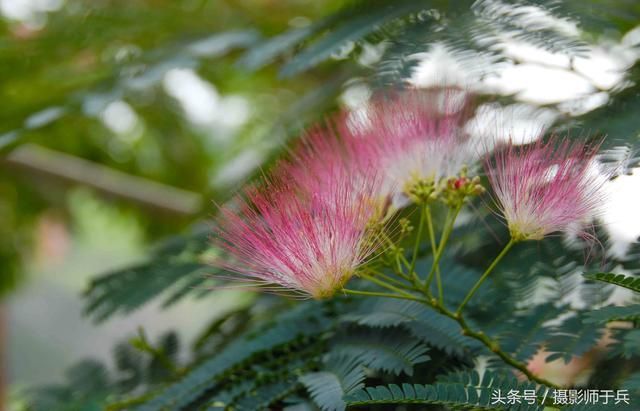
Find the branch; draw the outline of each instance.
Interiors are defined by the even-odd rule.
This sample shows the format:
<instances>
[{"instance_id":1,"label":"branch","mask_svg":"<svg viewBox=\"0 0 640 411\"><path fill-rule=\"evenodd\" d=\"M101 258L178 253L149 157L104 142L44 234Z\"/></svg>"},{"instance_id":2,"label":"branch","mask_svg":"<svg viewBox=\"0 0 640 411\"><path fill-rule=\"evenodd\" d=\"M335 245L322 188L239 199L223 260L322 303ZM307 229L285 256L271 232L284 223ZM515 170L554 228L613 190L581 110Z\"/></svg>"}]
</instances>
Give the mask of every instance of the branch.
<instances>
[{"instance_id":1,"label":"branch","mask_svg":"<svg viewBox=\"0 0 640 411\"><path fill-rule=\"evenodd\" d=\"M69 182L85 185L115 196L151 207L176 214L191 215L196 213L201 209L202 197L198 194L118 171L103 165L34 144L25 144L13 150L4 158L0 160L0 164L29 170L53 176Z\"/></svg>"}]
</instances>

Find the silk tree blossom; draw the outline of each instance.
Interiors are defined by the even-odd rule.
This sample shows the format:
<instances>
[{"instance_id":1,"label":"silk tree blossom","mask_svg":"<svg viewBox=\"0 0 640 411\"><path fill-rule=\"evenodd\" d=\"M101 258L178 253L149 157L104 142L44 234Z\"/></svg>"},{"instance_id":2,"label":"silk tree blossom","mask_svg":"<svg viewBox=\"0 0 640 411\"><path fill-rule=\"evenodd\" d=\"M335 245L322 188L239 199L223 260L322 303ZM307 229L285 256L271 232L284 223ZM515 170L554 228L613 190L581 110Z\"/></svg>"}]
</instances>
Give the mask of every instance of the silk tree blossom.
<instances>
[{"instance_id":1,"label":"silk tree blossom","mask_svg":"<svg viewBox=\"0 0 640 411\"><path fill-rule=\"evenodd\" d=\"M565 140L552 139L547 142L540 141L527 146L517 146L510 144L496 151L493 157L485 163L487 175L499 208L507 223L512 237L515 241L538 240L551 233L558 232L568 232L575 233L576 227L580 227L583 234L585 225L595 216L603 199L603 185L606 180L595 165L596 161L597 146L590 146L584 143Z\"/></svg>"},{"instance_id":2,"label":"silk tree blossom","mask_svg":"<svg viewBox=\"0 0 640 411\"><path fill-rule=\"evenodd\" d=\"M351 119L340 128L345 137L350 154L354 158L372 162L385 173L387 179L401 187L405 194L410 194L417 184L428 183L434 187L443 181L457 176L476 159L476 154L463 127L469 97L462 91L445 90L440 92L408 91L390 98L374 100L366 111Z\"/></svg>"},{"instance_id":3,"label":"silk tree blossom","mask_svg":"<svg viewBox=\"0 0 640 411\"><path fill-rule=\"evenodd\" d=\"M251 189L246 192L238 212L224 206L220 212L217 246L226 252L225 258L217 261L216 265L235 274L233 278L270 289L288 290L301 297L325 298L337 292L375 252L379 245L375 229L369 223L374 217L375 211L368 202L357 198L349 181L344 179L335 179L321 191L309 192L277 179L261 189ZM368 193L361 193L364 198L372 196L376 186L372 183Z\"/></svg>"},{"instance_id":4,"label":"silk tree blossom","mask_svg":"<svg viewBox=\"0 0 640 411\"><path fill-rule=\"evenodd\" d=\"M377 217L383 220L392 213L389 206L394 196L399 192L398 185L383 174L383 170L378 170L378 160L375 153L370 150L355 152L330 128L317 128L309 130L302 139L301 144L294 150L291 161L281 162L276 172L280 179L293 182L301 189L311 193L321 193L325 196L332 196L337 180L348 187L354 201L364 201L372 207ZM333 201L336 205L341 202Z\"/></svg>"}]
</instances>

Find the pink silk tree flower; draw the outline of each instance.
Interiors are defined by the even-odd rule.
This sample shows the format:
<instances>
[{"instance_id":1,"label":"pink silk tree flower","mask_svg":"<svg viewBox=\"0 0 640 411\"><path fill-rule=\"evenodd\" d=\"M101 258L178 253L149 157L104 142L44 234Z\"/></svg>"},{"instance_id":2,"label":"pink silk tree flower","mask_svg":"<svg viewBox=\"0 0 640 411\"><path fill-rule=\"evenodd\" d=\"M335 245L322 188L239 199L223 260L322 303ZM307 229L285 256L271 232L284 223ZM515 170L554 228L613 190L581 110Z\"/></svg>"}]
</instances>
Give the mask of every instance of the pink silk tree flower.
<instances>
[{"instance_id":1,"label":"pink silk tree flower","mask_svg":"<svg viewBox=\"0 0 640 411\"><path fill-rule=\"evenodd\" d=\"M406 193L416 184L426 182L436 185L445 179L457 176L465 167L474 163L477 157L469 142L469 137L464 130L464 118L468 109L468 96L461 91L455 93L449 90L431 92L411 90L386 98L375 99L365 111L342 121L339 129L345 140L351 157L374 163L386 176Z\"/></svg>"},{"instance_id":2,"label":"pink silk tree flower","mask_svg":"<svg viewBox=\"0 0 640 411\"><path fill-rule=\"evenodd\" d=\"M218 219L217 239L214 244L226 253L225 258L213 263L217 266L235 274L232 278L274 291L288 291L300 297L326 298L332 295L341 288L374 253L379 244L375 232L367 223L373 216L374 211L366 201L359 201L346 180L337 179L324 191L309 192L276 179L260 189L247 190L238 211L223 206Z\"/></svg>"},{"instance_id":3,"label":"pink silk tree flower","mask_svg":"<svg viewBox=\"0 0 640 411\"><path fill-rule=\"evenodd\" d=\"M281 162L276 169L276 174L280 180L293 182L302 190L312 194L319 193L326 197L331 196L335 194L336 181L348 188L355 201L364 201L374 209L376 215L382 220L387 216L388 207L393 197L398 191L397 184L389 180L378 168L377 160L372 152L350 152L344 140L339 138L337 134L329 128L314 128L307 132L299 145L295 148L289 161ZM335 205L341 201L333 201Z\"/></svg>"},{"instance_id":4,"label":"pink silk tree flower","mask_svg":"<svg viewBox=\"0 0 640 411\"><path fill-rule=\"evenodd\" d=\"M584 227L596 214L604 196L602 188L606 178L598 169L596 157L598 146L590 146L584 143L565 140L552 139L547 142L540 141L527 146L517 146L510 144L497 150L492 159L488 159L485 164L485 169L499 209L506 221L513 240L517 241L530 240L539 240L550 233L575 231L576 227Z\"/></svg>"}]
</instances>

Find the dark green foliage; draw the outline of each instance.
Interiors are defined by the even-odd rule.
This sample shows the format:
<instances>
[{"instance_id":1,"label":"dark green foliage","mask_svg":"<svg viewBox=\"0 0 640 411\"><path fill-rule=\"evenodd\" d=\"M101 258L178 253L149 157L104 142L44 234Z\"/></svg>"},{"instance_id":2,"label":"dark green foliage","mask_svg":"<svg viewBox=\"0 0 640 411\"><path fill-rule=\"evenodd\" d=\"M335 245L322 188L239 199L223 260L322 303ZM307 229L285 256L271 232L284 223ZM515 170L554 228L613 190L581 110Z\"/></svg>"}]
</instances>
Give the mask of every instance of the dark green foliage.
<instances>
[{"instance_id":1,"label":"dark green foliage","mask_svg":"<svg viewBox=\"0 0 640 411\"><path fill-rule=\"evenodd\" d=\"M101 363L91 360L87 360L77 364L67 371L65 385L53 386L38 388L32 392L29 408L32 411L48 411L52 410L69 411L83 410L90 411L98 411L102 409L102 405L110 392L111 386L106 368Z\"/></svg>"},{"instance_id":2,"label":"dark green foliage","mask_svg":"<svg viewBox=\"0 0 640 411\"><path fill-rule=\"evenodd\" d=\"M631 394L631 396L640 394L640 372L636 372L628 376L623 383L621 388L629 390Z\"/></svg>"},{"instance_id":3,"label":"dark green foliage","mask_svg":"<svg viewBox=\"0 0 640 411\"><path fill-rule=\"evenodd\" d=\"M122 377L117 379L116 383L119 389L123 392L129 392L136 388L144 381L145 375L145 368L144 359L139 355L139 351L135 349L132 345L127 342L123 342L116 345L113 351L114 363L116 369Z\"/></svg>"},{"instance_id":4,"label":"dark green foliage","mask_svg":"<svg viewBox=\"0 0 640 411\"><path fill-rule=\"evenodd\" d=\"M418 2L404 0L390 3L382 1L367 2L366 7L359 8L352 13L348 13L349 18L335 25L332 31L304 49L282 67L281 72L283 76L291 76L316 65L327 59L347 43L360 40L371 33L382 29L387 24L395 19L405 16L410 13L422 10L426 6Z\"/></svg>"},{"instance_id":5,"label":"dark green foliage","mask_svg":"<svg viewBox=\"0 0 640 411\"><path fill-rule=\"evenodd\" d=\"M252 70L258 69L271 62L281 54L288 51L307 38L316 33L325 29L338 19L339 16L334 15L329 17L323 18L305 27L300 28L288 31L270 38L251 48L246 52L238 62L239 65Z\"/></svg>"},{"instance_id":6,"label":"dark green foliage","mask_svg":"<svg viewBox=\"0 0 640 411\"><path fill-rule=\"evenodd\" d=\"M198 262L198 257L207 247L208 230L200 229L190 236L172 238L159 245L149 258L149 262L103 275L92 280L85 294L86 304L86 313L93 317L96 321L103 321L117 313L126 314L138 308L169 289L174 290L166 300L164 306L169 305L178 301L185 295L190 292L207 290L203 283L207 280L207 275L215 271L206 265Z\"/></svg>"},{"instance_id":7,"label":"dark green foliage","mask_svg":"<svg viewBox=\"0 0 640 411\"><path fill-rule=\"evenodd\" d=\"M604 307L600 309L588 312L583 321L590 323L604 323L612 321L634 321L640 319L640 305L636 304L628 306L612 306Z\"/></svg>"},{"instance_id":8,"label":"dark green foliage","mask_svg":"<svg viewBox=\"0 0 640 411\"><path fill-rule=\"evenodd\" d=\"M413 322L426 308L421 304L416 302L378 298L370 298L357 305L356 308L341 316L341 320L347 322L352 322L363 326L384 328L397 326L406 323Z\"/></svg>"},{"instance_id":9,"label":"dark green foliage","mask_svg":"<svg viewBox=\"0 0 640 411\"><path fill-rule=\"evenodd\" d=\"M407 326L416 337L429 344L442 350L448 354L454 354L459 356L463 356L479 349L481 345L476 341L464 336L458 324L449 318L435 312L424 310L418 319Z\"/></svg>"},{"instance_id":10,"label":"dark green foliage","mask_svg":"<svg viewBox=\"0 0 640 411\"><path fill-rule=\"evenodd\" d=\"M619 329L614 335L617 342L613 344L609 353L610 357L619 356L628 359L640 357L640 329Z\"/></svg>"},{"instance_id":11,"label":"dark green foliage","mask_svg":"<svg viewBox=\"0 0 640 411\"><path fill-rule=\"evenodd\" d=\"M166 410L175 410L182 409L214 387L218 381L223 379L231 373L234 367L243 367L252 362L252 356L271 350L277 347L286 348L286 345L330 328L332 324L324 315L321 308L318 304L308 304L299 307L295 310L284 314L276 320L272 327L267 326L263 331L249 333L215 356L198 366L183 379L177 383L169 386L161 391L155 398L139 408L139 411Z\"/></svg>"},{"instance_id":12,"label":"dark green foliage","mask_svg":"<svg viewBox=\"0 0 640 411\"><path fill-rule=\"evenodd\" d=\"M344 410L346 406L343 397L362 387L365 376L361 358L331 354L320 371L305 374L300 377L300 381L308 391L315 404L323 411L335 411Z\"/></svg>"},{"instance_id":13,"label":"dark green foliage","mask_svg":"<svg viewBox=\"0 0 640 411\"><path fill-rule=\"evenodd\" d=\"M271 409L271 404L277 403L280 400L297 389L295 378L291 378L286 380L273 382L269 384L263 385L253 391L235 404L234 409L241 411L266 410Z\"/></svg>"},{"instance_id":14,"label":"dark green foliage","mask_svg":"<svg viewBox=\"0 0 640 411\"><path fill-rule=\"evenodd\" d=\"M371 298L360 303L357 307L341 317L342 321L353 322L364 326L375 327L392 327L400 325L407 329L417 338L426 343L442 350L450 354L464 355L472 348L480 347L477 342L464 336L458 324L451 319L435 312L417 302L385 299L379 298Z\"/></svg>"},{"instance_id":15,"label":"dark green foliage","mask_svg":"<svg viewBox=\"0 0 640 411\"><path fill-rule=\"evenodd\" d=\"M353 329L334 340L331 350L332 355L347 358L354 358L368 368L397 375L404 373L410 376L413 375L413 366L429 360L429 356L425 353L429 350L423 343L407 332L399 328L394 329L376 329L372 330L362 329Z\"/></svg>"},{"instance_id":16,"label":"dark green foliage","mask_svg":"<svg viewBox=\"0 0 640 411\"><path fill-rule=\"evenodd\" d=\"M545 350L551 353L546 359L547 362L562 358L565 363L569 363L573 358L581 356L594 347L603 334L603 329L596 325L586 324L579 314L565 320L562 324L558 325L546 343Z\"/></svg>"},{"instance_id":17,"label":"dark green foliage","mask_svg":"<svg viewBox=\"0 0 640 411\"><path fill-rule=\"evenodd\" d=\"M188 406L205 408L211 406L232 409L242 404L245 408L252 404L261 406L270 395L273 402L280 401L285 393L290 394L300 390L301 386L298 380L299 376L317 367L319 353L321 348L321 344L313 344L309 345L299 344L286 351L276 350L263 354L261 358L257 359L255 364L238 368L229 374L227 379L223 380L213 389L209 391L199 399ZM283 382L287 382L287 386L280 385ZM264 393L259 395L255 393Z\"/></svg>"},{"instance_id":18,"label":"dark green foliage","mask_svg":"<svg viewBox=\"0 0 640 411\"><path fill-rule=\"evenodd\" d=\"M369 406L377 404L436 404L461 409L470 409L483 410L497 409L510 410L514 409L525 410L542 410L543 406L521 404L518 408L508 405L491 405L491 395L493 390L502 390L504 397L510 389L525 390L535 390L538 398L543 398L544 390L537 390L534 384L519 384L515 377L487 372L481 377L475 372L470 373L458 373L447 376L440 381L432 385L408 384L383 386L371 387L358 391L346 398L347 404L351 406Z\"/></svg>"},{"instance_id":19,"label":"dark green foliage","mask_svg":"<svg viewBox=\"0 0 640 411\"><path fill-rule=\"evenodd\" d=\"M479 268L464 264L454 258L454 252L449 255L445 255L442 259L440 268L443 286L446 291L445 296L445 304L451 309L455 309L465 297L468 291L478 279L482 273ZM494 283L493 278L489 278L478 290L476 297L469 303L472 305L480 305L495 298L492 291ZM418 271L425 277L428 273L432 262L432 258L424 258L417 263ZM434 280L430 289L434 295L438 294L437 286Z\"/></svg>"},{"instance_id":20,"label":"dark green foliage","mask_svg":"<svg viewBox=\"0 0 640 411\"><path fill-rule=\"evenodd\" d=\"M207 268L198 263L172 263L167 260L145 264L108 274L92 281L90 288L87 292L87 298L88 304L86 308L87 313L93 316L98 323L119 312L126 314L138 308L155 297L168 288L174 286L178 280L183 280L189 276L197 276L203 279Z\"/></svg>"},{"instance_id":21,"label":"dark green foliage","mask_svg":"<svg viewBox=\"0 0 640 411\"><path fill-rule=\"evenodd\" d=\"M227 313L222 317L214 320L200 333L194 342L193 347L196 352L211 352L222 349L228 343L232 341L248 328L251 324L251 307L245 306L231 312Z\"/></svg>"},{"instance_id":22,"label":"dark green foliage","mask_svg":"<svg viewBox=\"0 0 640 411\"><path fill-rule=\"evenodd\" d=\"M561 313L565 311L567 307L559 308L550 303L534 307L533 309L511 316L510 320L501 325L502 330L498 332L497 338L502 348L515 357L522 361L526 361L532 358L533 356L551 336L552 328L545 326L547 322L555 318Z\"/></svg>"}]
</instances>

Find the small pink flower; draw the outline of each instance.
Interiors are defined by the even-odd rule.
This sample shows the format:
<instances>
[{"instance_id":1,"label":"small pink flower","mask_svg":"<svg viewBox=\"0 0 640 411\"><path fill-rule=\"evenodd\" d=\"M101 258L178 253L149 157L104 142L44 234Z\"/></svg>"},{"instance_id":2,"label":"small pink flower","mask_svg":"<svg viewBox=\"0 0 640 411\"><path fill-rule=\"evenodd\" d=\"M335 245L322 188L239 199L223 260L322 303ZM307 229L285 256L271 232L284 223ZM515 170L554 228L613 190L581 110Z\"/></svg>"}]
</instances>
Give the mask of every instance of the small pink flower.
<instances>
[{"instance_id":1,"label":"small pink flower","mask_svg":"<svg viewBox=\"0 0 640 411\"><path fill-rule=\"evenodd\" d=\"M569 232L579 226L583 227L595 214L603 198L602 187L607 178L597 171L595 156L597 152L597 146L588 146L583 143L564 140L552 139L547 142L540 141L527 146L516 146L512 144L497 150L494 156L485 163L486 171L496 199L514 240L538 240L551 233L560 231Z\"/></svg>"},{"instance_id":2,"label":"small pink flower","mask_svg":"<svg viewBox=\"0 0 640 411\"><path fill-rule=\"evenodd\" d=\"M311 192L276 180L261 188L247 191L238 213L226 206L220 212L217 246L226 252L225 258L215 263L220 267L236 274L235 278L245 280L256 285L289 290L299 295L323 298L332 295L344 285L375 251L378 244L367 223L373 218L374 210L366 201L359 201L353 192L348 180L337 178L320 191Z\"/></svg>"},{"instance_id":3,"label":"small pink flower","mask_svg":"<svg viewBox=\"0 0 640 411\"><path fill-rule=\"evenodd\" d=\"M474 162L476 158L463 127L463 119L467 104L467 96L461 92L457 95L451 91L429 92L413 90L386 98L375 99L365 111L347 118L339 128L344 136L351 157L375 164L377 168L383 171L389 180L406 191L417 182L425 181L437 184L445 179L456 176L467 166Z\"/></svg>"}]
</instances>

